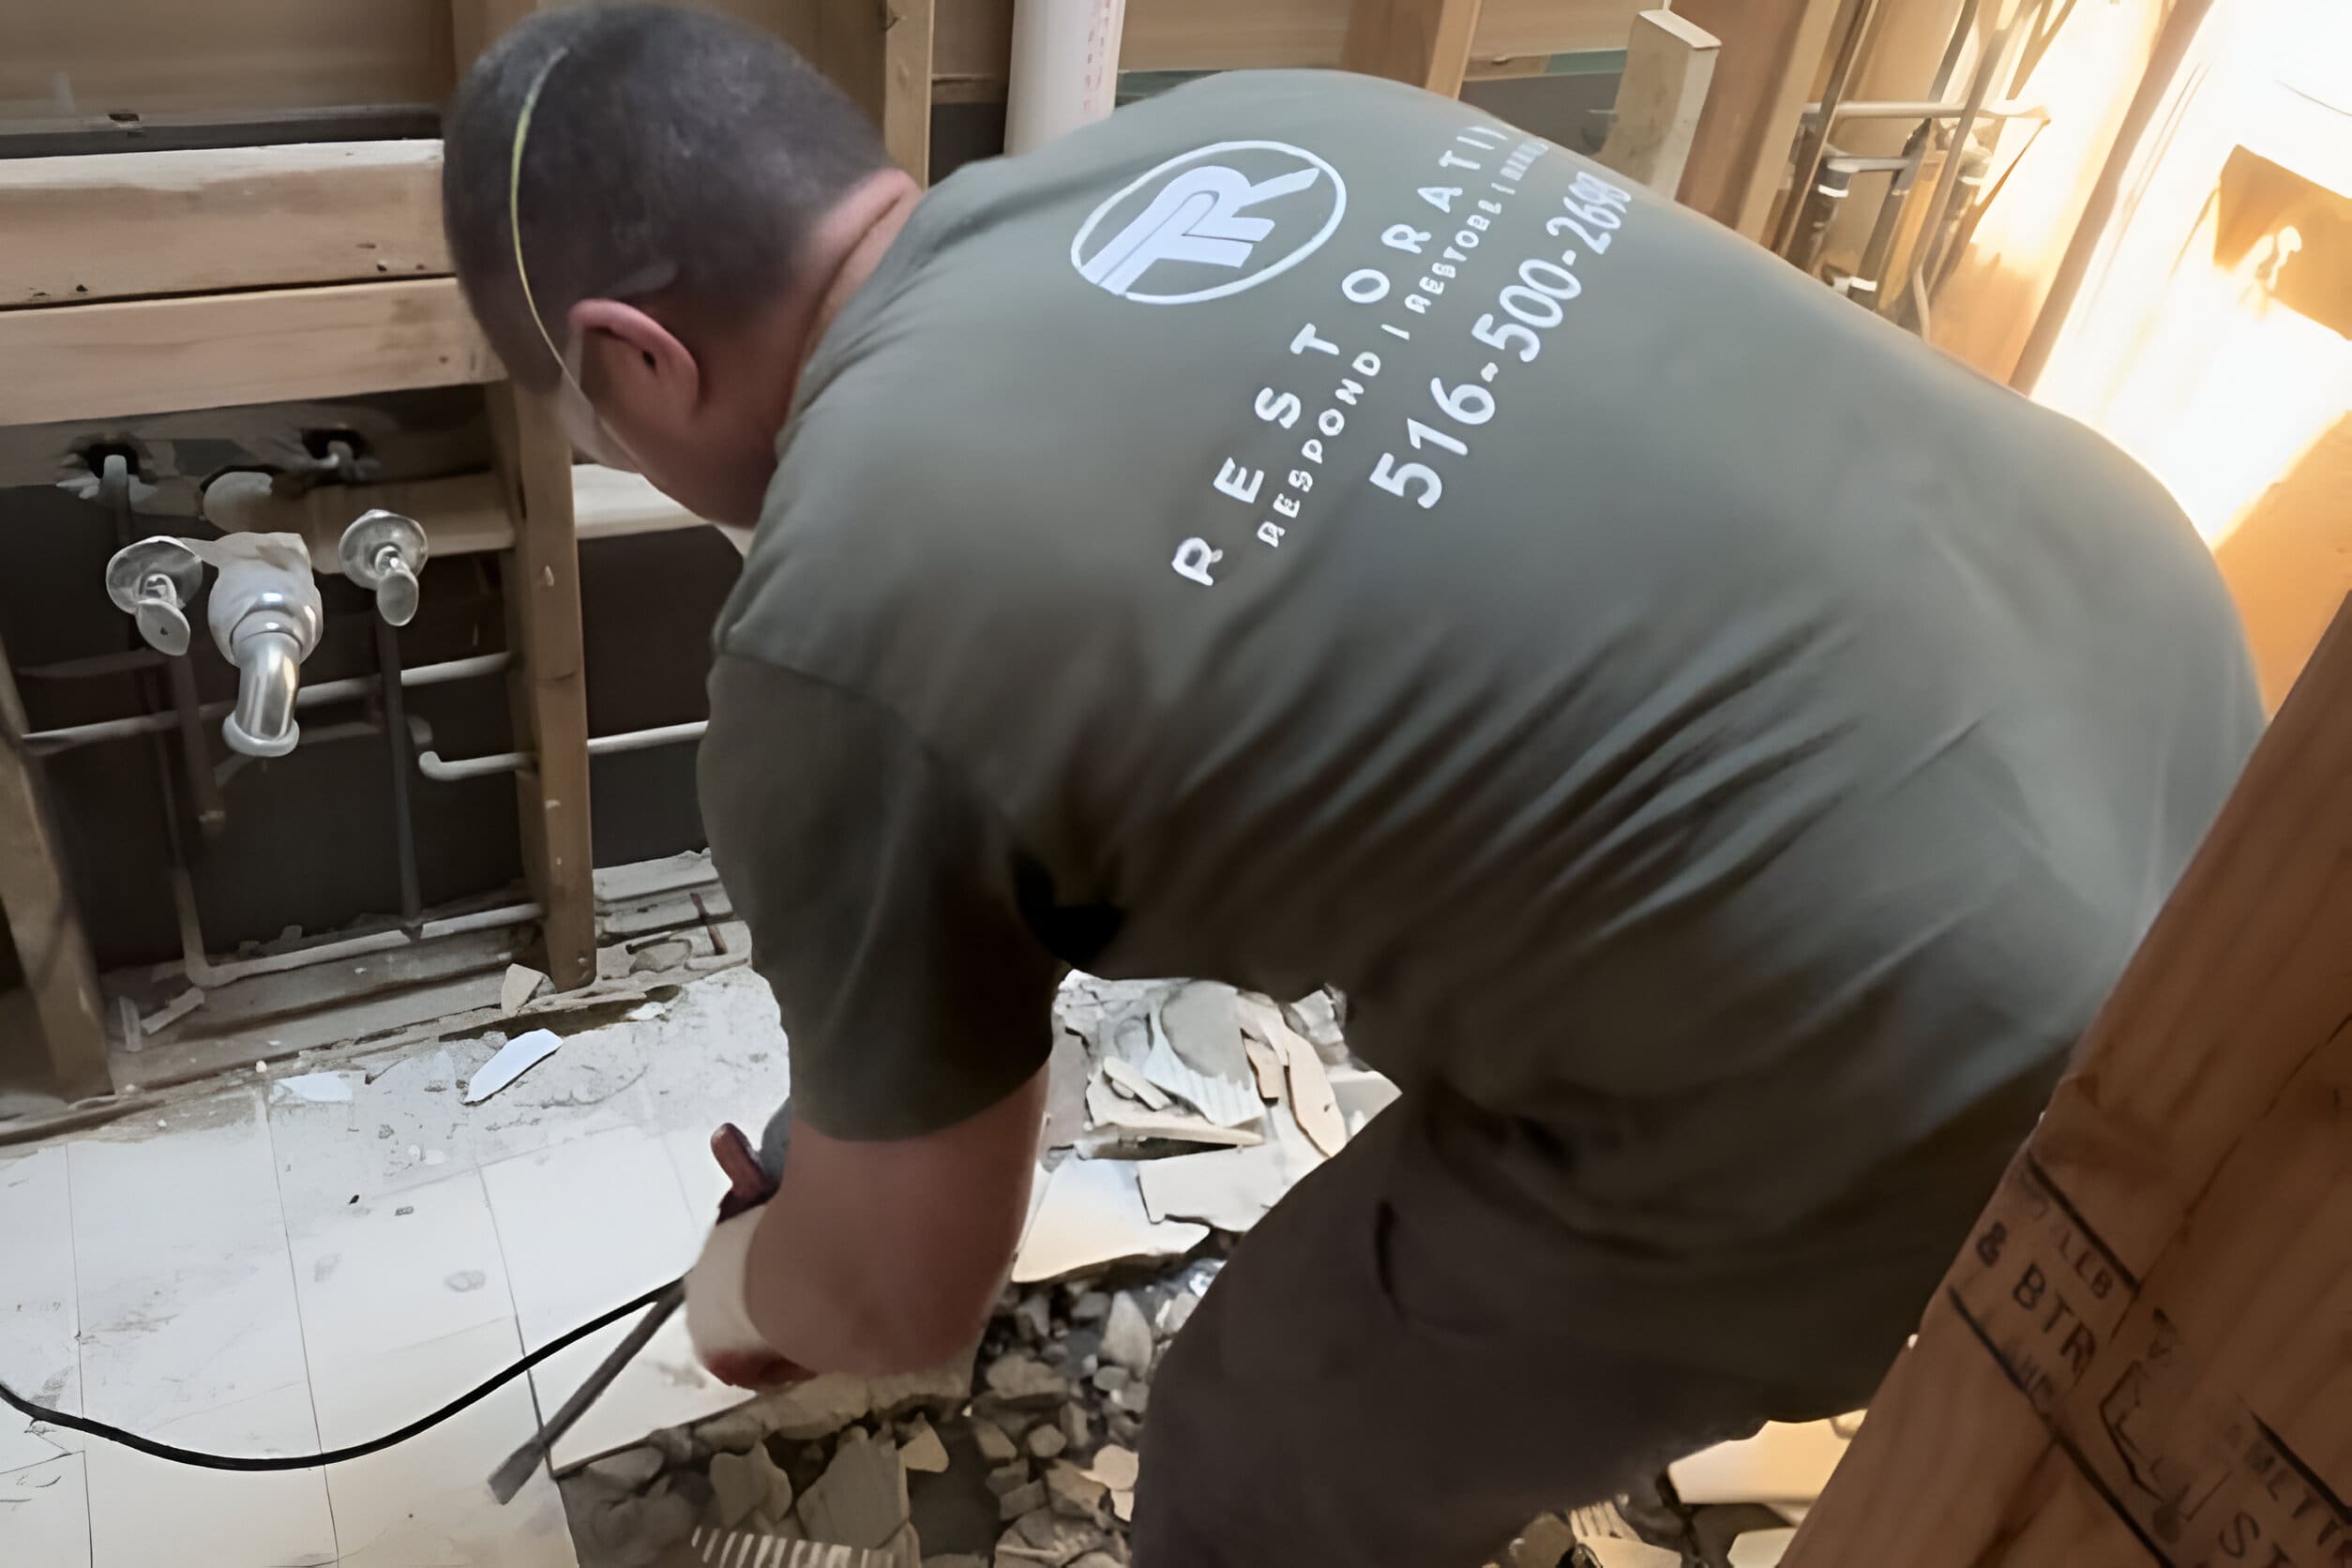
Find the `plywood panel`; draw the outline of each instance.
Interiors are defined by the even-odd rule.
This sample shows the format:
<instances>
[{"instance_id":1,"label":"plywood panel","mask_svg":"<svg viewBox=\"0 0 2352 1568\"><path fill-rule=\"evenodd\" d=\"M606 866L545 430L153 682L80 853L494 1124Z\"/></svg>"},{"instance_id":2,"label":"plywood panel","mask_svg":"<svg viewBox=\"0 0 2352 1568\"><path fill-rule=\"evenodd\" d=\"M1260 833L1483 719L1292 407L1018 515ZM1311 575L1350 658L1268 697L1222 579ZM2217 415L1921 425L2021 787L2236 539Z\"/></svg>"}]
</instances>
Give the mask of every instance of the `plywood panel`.
<instances>
[{"instance_id":1,"label":"plywood panel","mask_svg":"<svg viewBox=\"0 0 2352 1568\"><path fill-rule=\"evenodd\" d=\"M0 424L27 424L487 382L504 373L451 278L0 311Z\"/></svg>"},{"instance_id":2,"label":"plywood panel","mask_svg":"<svg viewBox=\"0 0 2352 1568\"><path fill-rule=\"evenodd\" d=\"M1449 97L1459 93L1483 0L1354 0L1341 60L1345 69L1403 81Z\"/></svg>"},{"instance_id":3,"label":"plywood panel","mask_svg":"<svg viewBox=\"0 0 2352 1568\"><path fill-rule=\"evenodd\" d=\"M0 307L448 273L449 264L439 209L440 142L402 141L0 159Z\"/></svg>"}]
</instances>

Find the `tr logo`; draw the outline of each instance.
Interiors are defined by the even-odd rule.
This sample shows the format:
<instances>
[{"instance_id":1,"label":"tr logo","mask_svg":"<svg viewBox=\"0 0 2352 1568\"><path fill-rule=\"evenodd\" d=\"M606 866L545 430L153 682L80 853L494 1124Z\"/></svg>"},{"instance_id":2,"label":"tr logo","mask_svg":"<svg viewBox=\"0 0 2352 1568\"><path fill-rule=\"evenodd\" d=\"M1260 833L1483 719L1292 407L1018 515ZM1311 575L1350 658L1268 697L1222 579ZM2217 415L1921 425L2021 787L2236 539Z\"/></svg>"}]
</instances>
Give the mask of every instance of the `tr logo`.
<instances>
[{"instance_id":1,"label":"tr logo","mask_svg":"<svg viewBox=\"0 0 2352 1568\"><path fill-rule=\"evenodd\" d=\"M1234 141L1206 146L1160 163L1097 206L1078 231L1071 248L1071 263L1088 281L1132 302L1167 305L1202 301L1239 293L1288 269L1316 251L1334 231L1347 206L1344 181L1326 160L1293 145L1269 141Z\"/></svg>"}]
</instances>

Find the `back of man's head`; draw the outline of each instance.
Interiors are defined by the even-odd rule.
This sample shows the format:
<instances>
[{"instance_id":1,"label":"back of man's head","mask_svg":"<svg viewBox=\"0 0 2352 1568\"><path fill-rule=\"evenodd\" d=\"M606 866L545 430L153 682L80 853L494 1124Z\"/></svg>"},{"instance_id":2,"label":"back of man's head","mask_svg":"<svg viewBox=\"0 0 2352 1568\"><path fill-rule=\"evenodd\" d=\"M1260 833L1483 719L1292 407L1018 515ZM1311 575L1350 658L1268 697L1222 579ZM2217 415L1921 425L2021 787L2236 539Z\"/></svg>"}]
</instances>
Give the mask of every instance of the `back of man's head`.
<instances>
[{"instance_id":1,"label":"back of man's head","mask_svg":"<svg viewBox=\"0 0 2352 1568\"><path fill-rule=\"evenodd\" d=\"M533 13L487 50L467 73L445 123L444 215L454 263L472 307L510 371L531 387L546 387L558 372L529 306L561 346L565 312L582 298L656 296L713 324L774 301L793 286L810 232L837 201L890 161L872 123L825 78L773 36L722 17L662 5L576 6ZM531 303L519 276L517 222ZM516 151L527 102L530 124Z\"/></svg>"}]
</instances>

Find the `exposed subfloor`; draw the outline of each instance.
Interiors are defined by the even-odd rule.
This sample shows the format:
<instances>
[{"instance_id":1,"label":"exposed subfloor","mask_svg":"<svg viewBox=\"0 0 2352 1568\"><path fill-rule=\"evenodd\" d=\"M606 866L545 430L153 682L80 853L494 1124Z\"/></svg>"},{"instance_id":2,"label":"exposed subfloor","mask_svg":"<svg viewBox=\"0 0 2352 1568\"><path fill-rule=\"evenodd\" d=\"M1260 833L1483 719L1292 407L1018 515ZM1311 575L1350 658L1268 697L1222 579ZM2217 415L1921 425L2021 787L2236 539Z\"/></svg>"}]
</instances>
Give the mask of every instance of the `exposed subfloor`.
<instances>
[{"instance_id":1,"label":"exposed subfloor","mask_svg":"<svg viewBox=\"0 0 2352 1568\"><path fill-rule=\"evenodd\" d=\"M502 1042L498 1033L274 1063L105 1126L0 1153L0 1236L8 1239L0 1319L0 1378L27 1395L176 1444L236 1453L302 1453L362 1440L411 1420L586 1319L683 1271L725 1185L706 1149L710 1128L724 1119L756 1129L786 1093L787 1065L772 999L751 972L733 969L637 1005L633 1017L569 1034L556 1053L484 1104L463 1105L463 1085ZM334 1562L377 1568L567 1568L577 1560L556 1489L544 1471L505 1509L490 1500L486 1476L623 1333L617 1324L400 1449L325 1470L254 1475L182 1469L95 1439L0 1422L0 1561L51 1568L279 1568ZM558 1450L565 1463L739 1400L698 1370L675 1320Z\"/></svg>"}]
</instances>

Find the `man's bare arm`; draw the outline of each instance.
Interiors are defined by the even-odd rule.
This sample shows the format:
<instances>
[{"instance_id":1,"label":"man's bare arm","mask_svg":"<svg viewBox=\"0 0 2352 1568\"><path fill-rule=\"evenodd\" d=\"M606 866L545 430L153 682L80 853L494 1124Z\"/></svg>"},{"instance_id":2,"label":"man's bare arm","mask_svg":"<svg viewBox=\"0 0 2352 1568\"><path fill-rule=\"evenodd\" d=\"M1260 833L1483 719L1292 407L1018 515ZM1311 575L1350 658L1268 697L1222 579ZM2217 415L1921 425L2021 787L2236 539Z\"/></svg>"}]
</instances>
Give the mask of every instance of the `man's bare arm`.
<instances>
[{"instance_id":1,"label":"man's bare arm","mask_svg":"<svg viewBox=\"0 0 2352 1568\"><path fill-rule=\"evenodd\" d=\"M807 1370L878 1374L922 1369L948 1360L976 1343L1006 1275L1025 1222L1046 1091L1043 1069L1002 1102L939 1132L905 1139L861 1142L833 1138L795 1119L780 1187L759 1214L744 1259L745 1304L751 1324L773 1349Z\"/></svg>"}]
</instances>

